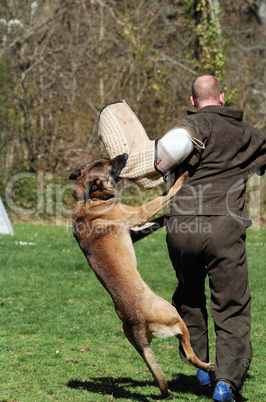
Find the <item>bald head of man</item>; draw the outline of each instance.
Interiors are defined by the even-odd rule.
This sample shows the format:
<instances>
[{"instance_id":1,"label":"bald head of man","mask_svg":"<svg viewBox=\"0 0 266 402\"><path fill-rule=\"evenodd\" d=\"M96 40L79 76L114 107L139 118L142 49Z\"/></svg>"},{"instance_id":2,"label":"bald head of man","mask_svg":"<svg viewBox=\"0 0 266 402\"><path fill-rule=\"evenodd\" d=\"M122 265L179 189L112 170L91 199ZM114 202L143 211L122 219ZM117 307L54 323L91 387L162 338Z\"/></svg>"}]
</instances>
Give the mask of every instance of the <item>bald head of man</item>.
<instances>
[{"instance_id":1,"label":"bald head of man","mask_svg":"<svg viewBox=\"0 0 266 402\"><path fill-rule=\"evenodd\" d=\"M192 105L198 110L206 106L215 105L222 106L224 101L224 94L222 90L220 82L216 77L209 75L198 76L193 82L192 85L192 95L190 98Z\"/></svg>"}]
</instances>

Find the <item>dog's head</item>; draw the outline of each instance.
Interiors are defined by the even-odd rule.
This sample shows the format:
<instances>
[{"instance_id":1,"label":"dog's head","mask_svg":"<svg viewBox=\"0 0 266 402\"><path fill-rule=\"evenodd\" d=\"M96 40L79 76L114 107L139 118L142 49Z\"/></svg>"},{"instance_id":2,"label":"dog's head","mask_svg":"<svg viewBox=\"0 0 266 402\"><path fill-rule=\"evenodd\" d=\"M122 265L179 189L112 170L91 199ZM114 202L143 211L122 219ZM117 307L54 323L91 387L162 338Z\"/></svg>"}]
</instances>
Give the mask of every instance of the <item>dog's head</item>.
<instances>
[{"instance_id":1,"label":"dog's head","mask_svg":"<svg viewBox=\"0 0 266 402\"><path fill-rule=\"evenodd\" d=\"M70 175L69 179L78 181L73 192L73 197L77 200L82 200L97 199L106 200L117 195L116 183L120 180L119 175L124 167L125 167L128 156L127 154L123 154L111 159L103 159L94 161L87 164L76 170Z\"/></svg>"}]
</instances>

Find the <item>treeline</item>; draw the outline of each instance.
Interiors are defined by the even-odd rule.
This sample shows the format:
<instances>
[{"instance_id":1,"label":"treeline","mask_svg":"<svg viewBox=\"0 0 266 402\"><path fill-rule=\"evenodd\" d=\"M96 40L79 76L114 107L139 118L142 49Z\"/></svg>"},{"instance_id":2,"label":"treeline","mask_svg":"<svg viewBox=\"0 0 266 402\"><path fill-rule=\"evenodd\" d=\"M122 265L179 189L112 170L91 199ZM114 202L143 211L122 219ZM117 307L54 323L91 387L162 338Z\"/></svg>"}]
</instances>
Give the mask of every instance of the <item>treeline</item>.
<instances>
[{"instance_id":1,"label":"treeline","mask_svg":"<svg viewBox=\"0 0 266 402\"><path fill-rule=\"evenodd\" d=\"M184 115L189 104L191 81L198 75L206 73L213 74L220 78L226 92L227 105L244 109L246 120L263 130L266 126L265 97L265 18L262 11L266 1L226 0L138 0L134 1L122 0L0 0L0 122L0 161L2 186L13 174L24 171L34 172L40 169L64 177L75 167L104 154L104 150L97 137L99 111L107 103L124 98L135 112L151 138L160 137Z\"/></svg>"}]
</instances>

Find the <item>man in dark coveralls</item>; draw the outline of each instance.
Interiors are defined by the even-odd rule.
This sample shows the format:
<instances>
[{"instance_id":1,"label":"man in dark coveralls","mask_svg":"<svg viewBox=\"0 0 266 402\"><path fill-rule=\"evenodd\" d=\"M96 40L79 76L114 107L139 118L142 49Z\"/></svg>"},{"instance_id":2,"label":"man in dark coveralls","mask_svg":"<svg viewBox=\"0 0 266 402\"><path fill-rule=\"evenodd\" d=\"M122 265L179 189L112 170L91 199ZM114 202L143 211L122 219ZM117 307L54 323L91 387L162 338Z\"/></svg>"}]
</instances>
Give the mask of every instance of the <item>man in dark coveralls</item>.
<instances>
[{"instance_id":1,"label":"man in dark coveralls","mask_svg":"<svg viewBox=\"0 0 266 402\"><path fill-rule=\"evenodd\" d=\"M192 346L197 356L208 363L209 359L206 300L204 290L205 279L208 274L211 296L211 308L216 334L216 362L214 375L212 379L215 383L213 401L234 401L233 393L241 396L244 380L252 358L252 352L250 340L250 296L245 248L246 229L251 223L245 204L246 181L255 173L262 174L266 164L266 152L265 136L243 120L243 111L223 107L224 96L219 80L212 76L200 76L193 82L191 101L197 112L188 112L189 116L183 119L160 139L155 141L150 140L140 122L124 100L108 105L101 111L99 122L99 136L103 142L110 158L123 153L128 153L128 161L120 176L131 180L145 188L153 188L168 180L170 172L174 171L179 174L179 165L184 170L189 170L185 184L171 202L167 212L167 241L169 252L178 280L178 285L173 297L173 304L186 323L190 334ZM209 385L211 381L209 374L198 370L197 375L202 386Z\"/></svg>"},{"instance_id":2,"label":"man in dark coveralls","mask_svg":"<svg viewBox=\"0 0 266 402\"><path fill-rule=\"evenodd\" d=\"M245 205L245 185L249 177L256 173L262 174L266 163L265 152L265 136L243 120L243 111L222 107L224 97L219 80L212 76L200 76L193 82L191 101L197 112L188 112L189 116L181 120L176 127L184 128L192 135L204 143L205 149L194 148L192 155L185 164L188 170L188 176L185 184L171 203L168 209L167 240L169 254L178 279L178 285L173 297L173 304L184 320L189 330L192 346L197 356L204 361L209 361L209 354L206 301L204 290L205 279L207 274L211 293L211 310L216 332L216 361L214 379L216 385L213 394L213 401L234 401L234 395L241 395L243 385L252 357L252 350L250 340L250 308L251 298L249 288L245 246L246 230L251 224ZM198 370L197 374L201 385L208 385L211 381L208 373ZM181 358L186 359L180 350Z\"/></svg>"}]
</instances>

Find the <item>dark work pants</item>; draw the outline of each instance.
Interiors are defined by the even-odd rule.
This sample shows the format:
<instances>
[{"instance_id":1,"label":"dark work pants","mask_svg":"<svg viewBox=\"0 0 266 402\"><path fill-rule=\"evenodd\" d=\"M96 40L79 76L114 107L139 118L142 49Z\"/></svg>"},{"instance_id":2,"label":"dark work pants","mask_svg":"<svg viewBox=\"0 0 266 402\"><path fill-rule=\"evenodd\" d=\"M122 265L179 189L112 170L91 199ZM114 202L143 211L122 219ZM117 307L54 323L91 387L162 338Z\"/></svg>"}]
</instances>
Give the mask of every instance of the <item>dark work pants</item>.
<instances>
[{"instance_id":1,"label":"dark work pants","mask_svg":"<svg viewBox=\"0 0 266 402\"><path fill-rule=\"evenodd\" d=\"M241 393L244 380L252 358L252 350L250 340L250 308L251 298L249 289L247 265L245 246L246 228L242 222L229 216L173 216L168 219L167 232L167 242L170 257L178 279L178 285L173 297L173 304L187 325L190 335L192 346L197 356L205 362L209 361L209 352L206 301L204 290L206 274L208 276L211 293L211 311L214 322L216 337L216 353L215 380L226 380L230 382L234 390Z\"/></svg>"}]
</instances>

